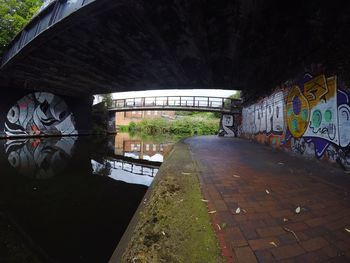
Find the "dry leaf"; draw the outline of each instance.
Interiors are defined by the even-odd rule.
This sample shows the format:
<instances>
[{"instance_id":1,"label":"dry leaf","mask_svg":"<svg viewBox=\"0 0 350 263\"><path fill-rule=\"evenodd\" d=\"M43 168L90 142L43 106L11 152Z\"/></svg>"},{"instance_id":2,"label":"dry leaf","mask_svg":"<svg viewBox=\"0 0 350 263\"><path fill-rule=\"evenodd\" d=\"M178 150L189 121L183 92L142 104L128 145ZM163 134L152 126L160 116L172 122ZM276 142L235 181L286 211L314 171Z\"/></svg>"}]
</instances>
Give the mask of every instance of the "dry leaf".
<instances>
[{"instance_id":1,"label":"dry leaf","mask_svg":"<svg viewBox=\"0 0 350 263\"><path fill-rule=\"evenodd\" d=\"M270 193L268 189L265 190L266 194L270 194Z\"/></svg>"},{"instance_id":2,"label":"dry leaf","mask_svg":"<svg viewBox=\"0 0 350 263\"><path fill-rule=\"evenodd\" d=\"M344 229L349 233L350 233L350 229L346 228Z\"/></svg>"},{"instance_id":3,"label":"dry leaf","mask_svg":"<svg viewBox=\"0 0 350 263\"><path fill-rule=\"evenodd\" d=\"M186 172L182 172L183 175L191 175L191 173Z\"/></svg>"},{"instance_id":4,"label":"dry leaf","mask_svg":"<svg viewBox=\"0 0 350 263\"><path fill-rule=\"evenodd\" d=\"M240 178L240 176L235 174L234 173L233 177L238 178Z\"/></svg>"},{"instance_id":5,"label":"dry leaf","mask_svg":"<svg viewBox=\"0 0 350 263\"><path fill-rule=\"evenodd\" d=\"M204 199L200 200L204 202L210 202L208 200Z\"/></svg>"},{"instance_id":6,"label":"dry leaf","mask_svg":"<svg viewBox=\"0 0 350 263\"><path fill-rule=\"evenodd\" d=\"M277 244L275 242L272 241L268 243L272 245L275 247L277 247Z\"/></svg>"},{"instance_id":7,"label":"dry leaf","mask_svg":"<svg viewBox=\"0 0 350 263\"><path fill-rule=\"evenodd\" d=\"M241 211L240 207L238 207L235 212L237 214L239 214Z\"/></svg>"},{"instance_id":8,"label":"dry leaf","mask_svg":"<svg viewBox=\"0 0 350 263\"><path fill-rule=\"evenodd\" d=\"M283 218L284 223L285 222L289 221L289 219L285 218Z\"/></svg>"},{"instance_id":9,"label":"dry leaf","mask_svg":"<svg viewBox=\"0 0 350 263\"><path fill-rule=\"evenodd\" d=\"M216 210L212 210L212 211L207 212L210 214L216 213Z\"/></svg>"},{"instance_id":10,"label":"dry leaf","mask_svg":"<svg viewBox=\"0 0 350 263\"><path fill-rule=\"evenodd\" d=\"M165 236L166 235L164 231L160 232Z\"/></svg>"},{"instance_id":11,"label":"dry leaf","mask_svg":"<svg viewBox=\"0 0 350 263\"><path fill-rule=\"evenodd\" d=\"M219 230L221 231L221 228L219 224L216 224Z\"/></svg>"},{"instance_id":12,"label":"dry leaf","mask_svg":"<svg viewBox=\"0 0 350 263\"><path fill-rule=\"evenodd\" d=\"M284 163L282 162L278 162L279 165L284 165Z\"/></svg>"},{"instance_id":13,"label":"dry leaf","mask_svg":"<svg viewBox=\"0 0 350 263\"><path fill-rule=\"evenodd\" d=\"M298 214L301 212L301 207L299 206L295 209L295 213Z\"/></svg>"}]
</instances>

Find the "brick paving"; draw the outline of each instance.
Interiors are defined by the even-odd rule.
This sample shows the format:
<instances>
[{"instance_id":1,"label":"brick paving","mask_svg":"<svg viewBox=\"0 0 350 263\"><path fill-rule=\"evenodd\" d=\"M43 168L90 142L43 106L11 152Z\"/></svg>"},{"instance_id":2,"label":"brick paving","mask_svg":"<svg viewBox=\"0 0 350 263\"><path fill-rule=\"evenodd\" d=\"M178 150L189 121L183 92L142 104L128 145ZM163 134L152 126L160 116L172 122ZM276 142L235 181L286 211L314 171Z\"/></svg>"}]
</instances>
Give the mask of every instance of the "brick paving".
<instances>
[{"instance_id":1,"label":"brick paving","mask_svg":"<svg viewBox=\"0 0 350 263\"><path fill-rule=\"evenodd\" d=\"M210 215L223 254L227 262L243 263L266 262L350 262L350 176L339 168L316 160L308 160L292 156L286 153L276 151L269 147L245 140L233 138L221 138L214 136L188 138L185 142L190 146L193 157L201 168L199 177L204 197L208 202L208 211L217 211ZM301 208L299 213L295 212L297 206ZM236 213L239 207L241 213Z\"/></svg>"}]
</instances>

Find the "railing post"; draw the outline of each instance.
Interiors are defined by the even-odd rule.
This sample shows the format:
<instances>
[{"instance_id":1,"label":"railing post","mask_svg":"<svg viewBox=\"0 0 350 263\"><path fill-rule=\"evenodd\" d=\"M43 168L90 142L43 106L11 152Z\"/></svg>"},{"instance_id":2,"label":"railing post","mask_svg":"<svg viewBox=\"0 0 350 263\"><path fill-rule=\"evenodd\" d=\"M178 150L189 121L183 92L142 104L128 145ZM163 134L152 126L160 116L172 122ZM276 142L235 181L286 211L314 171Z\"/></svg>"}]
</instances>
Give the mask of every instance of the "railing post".
<instances>
[{"instance_id":1,"label":"railing post","mask_svg":"<svg viewBox=\"0 0 350 263\"><path fill-rule=\"evenodd\" d=\"M208 96L207 102L207 106L209 109L209 98Z\"/></svg>"},{"instance_id":2,"label":"railing post","mask_svg":"<svg viewBox=\"0 0 350 263\"><path fill-rule=\"evenodd\" d=\"M225 107L224 102L224 98L222 98L222 109L224 110Z\"/></svg>"},{"instance_id":3,"label":"railing post","mask_svg":"<svg viewBox=\"0 0 350 263\"><path fill-rule=\"evenodd\" d=\"M181 95L180 97L180 108L181 106Z\"/></svg>"},{"instance_id":4,"label":"railing post","mask_svg":"<svg viewBox=\"0 0 350 263\"><path fill-rule=\"evenodd\" d=\"M193 107L195 107L195 95L193 98Z\"/></svg>"},{"instance_id":5,"label":"railing post","mask_svg":"<svg viewBox=\"0 0 350 263\"><path fill-rule=\"evenodd\" d=\"M167 95L166 106L169 106L169 97Z\"/></svg>"}]
</instances>

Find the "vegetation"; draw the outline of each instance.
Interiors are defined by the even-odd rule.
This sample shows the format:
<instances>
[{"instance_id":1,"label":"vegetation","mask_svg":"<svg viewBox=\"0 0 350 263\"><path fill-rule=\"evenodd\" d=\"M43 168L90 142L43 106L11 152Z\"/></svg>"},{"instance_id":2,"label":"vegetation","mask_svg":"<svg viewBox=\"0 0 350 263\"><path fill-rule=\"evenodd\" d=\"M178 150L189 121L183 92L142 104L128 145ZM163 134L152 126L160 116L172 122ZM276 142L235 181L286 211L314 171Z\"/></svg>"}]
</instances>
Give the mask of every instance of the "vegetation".
<instances>
[{"instance_id":1,"label":"vegetation","mask_svg":"<svg viewBox=\"0 0 350 263\"><path fill-rule=\"evenodd\" d=\"M111 107L113 102L112 94L102 94L101 97L102 97L102 101L106 107Z\"/></svg>"},{"instance_id":2,"label":"vegetation","mask_svg":"<svg viewBox=\"0 0 350 263\"><path fill-rule=\"evenodd\" d=\"M224 262L211 224L207 208L203 200L197 175L198 168L192 158L189 149L185 144L181 142L175 145L175 150L171 152L166 162L162 166L154 182L151 187L151 193L144 200L142 209L138 215L137 222L135 229L128 229L128 233L130 237L127 248L123 256L122 262L147 263L172 262L189 262L198 263L202 262L213 263L219 263Z\"/></svg>"},{"instance_id":3,"label":"vegetation","mask_svg":"<svg viewBox=\"0 0 350 263\"><path fill-rule=\"evenodd\" d=\"M15 36L30 20L36 13L39 8L42 4L42 0L0 0L0 56L4 52L5 48L9 43Z\"/></svg>"},{"instance_id":4,"label":"vegetation","mask_svg":"<svg viewBox=\"0 0 350 263\"><path fill-rule=\"evenodd\" d=\"M162 118L150 119L145 119L138 123L131 122L128 127L120 127L120 131L137 132L143 134L156 135L168 133L168 134L181 135L202 135L217 134L219 127L219 119L215 118L212 114L210 118L201 115L197 116L195 115L193 116L184 116L175 120L171 121Z\"/></svg>"}]
</instances>

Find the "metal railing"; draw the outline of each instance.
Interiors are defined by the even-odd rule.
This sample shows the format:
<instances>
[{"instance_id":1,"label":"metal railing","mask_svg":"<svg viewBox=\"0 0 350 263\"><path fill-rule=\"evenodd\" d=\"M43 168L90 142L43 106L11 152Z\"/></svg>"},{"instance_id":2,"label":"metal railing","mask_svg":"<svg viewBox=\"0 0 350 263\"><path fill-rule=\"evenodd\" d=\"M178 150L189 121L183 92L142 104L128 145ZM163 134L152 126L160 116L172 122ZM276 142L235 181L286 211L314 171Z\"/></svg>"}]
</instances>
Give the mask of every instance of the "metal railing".
<instances>
[{"instance_id":1,"label":"metal railing","mask_svg":"<svg viewBox=\"0 0 350 263\"><path fill-rule=\"evenodd\" d=\"M139 97L113 100L111 104L107 108L111 111L125 111L139 109L139 110L164 109L205 110L211 111L228 112L232 112L240 108L241 104L241 99L234 99L219 97L191 96L160 96L158 97Z\"/></svg>"}]
</instances>

